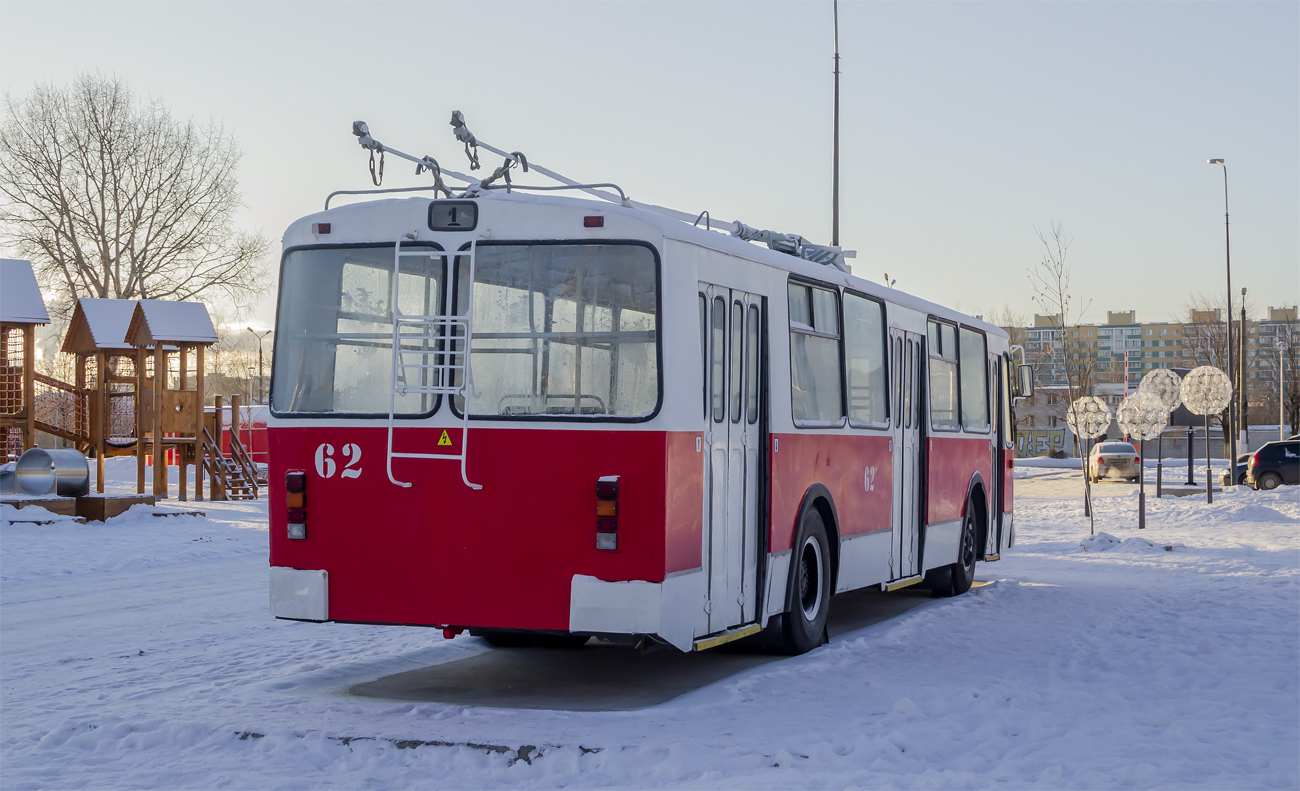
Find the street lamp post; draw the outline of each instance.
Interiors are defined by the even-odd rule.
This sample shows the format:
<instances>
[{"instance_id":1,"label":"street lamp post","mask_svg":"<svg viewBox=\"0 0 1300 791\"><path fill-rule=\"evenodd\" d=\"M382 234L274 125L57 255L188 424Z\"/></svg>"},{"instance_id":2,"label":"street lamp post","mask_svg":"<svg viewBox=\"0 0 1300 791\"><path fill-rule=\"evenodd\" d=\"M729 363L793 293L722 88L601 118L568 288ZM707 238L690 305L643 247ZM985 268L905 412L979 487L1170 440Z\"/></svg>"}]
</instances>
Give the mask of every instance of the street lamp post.
<instances>
[{"instance_id":1,"label":"street lamp post","mask_svg":"<svg viewBox=\"0 0 1300 791\"><path fill-rule=\"evenodd\" d=\"M1225 197L1225 259L1227 286L1227 300L1225 322L1227 334L1226 340L1228 371L1234 371L1234 353L1232 341L1232 296L1230 258L1229 214L1228 209L1228 178L1225 160L1220 158L1206 160L1208 164L1222 166L1224 175ZM1228 402L1228 425L1226 429L1230 435L1229 446L1229 464L1235 469L1237 453L1237 440L1235 412L1235 399ZM1235 475L1230 475L1229 486L1236 486Z\"/></svg>"},{"instance_id":2,"label":"street lamp post","mask_svg":"<svg viewBox=\"0 0 1300 791\"><path fill-rule=\"evenodd\" d=\"M1289 347L1284 341L1278 340L1276 346L1278 353L1279 393L1279 439L1284 441L1285 437L1284 423L1285 393L1284 381L1285 371L1285 353Z\"/></svg>"},{"instance_id":3,"label":"street lamp post","mask_svg":"<svg viewBox=\"0 0 1300 791\"><path fill-rule=\"evenodd\" d=\"M263 351L262 342L265 337L273 333L273 330L269 330L259 333L250 327L246 329L257 338L258 346L258 399L253 403L263 403L265 399L265 395L263 371Z\"/></svg>"}]
</instances>

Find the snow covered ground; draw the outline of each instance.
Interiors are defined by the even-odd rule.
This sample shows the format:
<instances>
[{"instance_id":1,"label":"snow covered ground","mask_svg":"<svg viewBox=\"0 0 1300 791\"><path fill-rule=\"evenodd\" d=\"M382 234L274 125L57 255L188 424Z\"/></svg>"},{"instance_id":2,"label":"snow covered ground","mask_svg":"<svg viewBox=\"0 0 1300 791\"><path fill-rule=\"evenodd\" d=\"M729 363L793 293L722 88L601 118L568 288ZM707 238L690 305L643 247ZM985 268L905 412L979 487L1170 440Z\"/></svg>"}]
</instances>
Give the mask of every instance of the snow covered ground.
<instances>
[{"instance_id":1,"label":"snow covered ground","mask_svg":"<svg viewBox=\"0 0 1300 791\"><path fill-rule=\"evenodd\" d=\"M765 661L653 707L618 711L516 710L366 698L347 693L354 684L493 651L476 638L447 641L431 629L278 622L267 615L266 503L203 503L207 518L128 514L104 524L35 526L0 522L0 786L6 789L88 787L239 788L583 786L1017 788L1297 788L1300 777L1300 490L1221 492L1209 506L1201 496L1155 499L1149 488L1148 531L1136 531L1136 487L1114 484L1096 502L1097 528L1115 539L1091 539L1076 496L1058 496L1050 483L1069 470L1018 470L1017 546L977 575L999 583L956 599L928 601L902 615L847 633L803 657Z\"/></svg>"}]
</instances>

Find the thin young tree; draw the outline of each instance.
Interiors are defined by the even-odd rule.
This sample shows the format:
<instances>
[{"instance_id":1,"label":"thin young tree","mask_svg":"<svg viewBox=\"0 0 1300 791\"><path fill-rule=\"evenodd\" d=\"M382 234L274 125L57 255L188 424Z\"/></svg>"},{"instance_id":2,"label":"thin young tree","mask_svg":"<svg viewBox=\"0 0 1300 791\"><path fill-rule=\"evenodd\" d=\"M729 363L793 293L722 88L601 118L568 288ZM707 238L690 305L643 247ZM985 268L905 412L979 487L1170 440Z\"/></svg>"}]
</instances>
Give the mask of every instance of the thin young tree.
<instances>
[{"instance_id":1,"label":"thin young tree","mask_svg":"<svg viewBox=\"0 0 1300 791\"><path fill-rule=\"evenodd\" d=\"M256 296L270 242L261 234L237 230L234 217L242 205L237 174L241 153L233 137L217 124L198 125L192 120L176 120L160 99L137 100L123 80L83 73L66 89L41 83L23 98L5 95L6 119L0 129L0 234L21 255L31 259L43 284L58 294L57 302L68 311L77 297L192 300L222 297L237 308L249 305Z\"/></svg>"},{"instance_id":2,"label":"thin young tree","mask_svg":"<svg viewBox=\"0 0 1300 791\"><path fill-rule=\"evenodd\" d=\"M1043 248L1039 262L1028 270L1029 281L1034 292L1033 300L1052 321L1054 330L1049 358L1066 380L1067 398L1062 407L1062 415L1080 397L1091 394L1095 365L1091 349L1081 339L1071 340L1070 329L1078 326L1091 301L1079 306L1071 293L1071 267L1067 257L1072 240L1065 233L1063 223L1052 221L1047 232L1035 226L1035 232Z\"/></svg>"}]
</instances>

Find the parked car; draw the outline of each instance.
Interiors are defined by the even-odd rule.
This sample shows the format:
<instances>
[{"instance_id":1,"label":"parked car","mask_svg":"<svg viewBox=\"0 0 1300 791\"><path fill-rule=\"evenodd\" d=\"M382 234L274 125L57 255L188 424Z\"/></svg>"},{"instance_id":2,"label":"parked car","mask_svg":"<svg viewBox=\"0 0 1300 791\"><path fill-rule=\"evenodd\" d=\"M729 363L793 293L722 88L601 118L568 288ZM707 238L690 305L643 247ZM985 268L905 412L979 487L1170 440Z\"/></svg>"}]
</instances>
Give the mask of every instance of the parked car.
<instances>
[{"instance_id":1,"label":"parked car","mask_svg":"<svg viewBox=\"0 0 1300 791\"><path fill-rule=\"evenodd\" d=\"M1247 469L1249 460L1253 454L1251 453L1239 454L1235 465L1236 481L1237 485L1243 485L1247 484ZM1220 484L1224 486L1229 485L1229 470L1226 468L1220 472Z\"/></svg>"},{"instance_id":2,"label":"parked car","mask_svg":"<svg viewBox=\"0 0 1300 791\"><path fill-rule=\"evenodd\" d=\"M1282 484L1300 485L1300 441L1292 440L1279 441L1266 443L1251 456L1247 469L1247 483L1257 489L1271 490Z\"/></svg>"},{"instance_id":3,"label":"parked car","mask_svg":"<svg viewBox=\"0 0 1300 791\"><path fill-rule=\"evenodd\" d=\"M1131 482L1137 482L1139 473L1141 460L1135 447L1131 443L1117 442L1102 442L1093 447L1089 455L1088 471L1092 481L1096 482L1105 479L1124 479Z\"/></svg>"}]
</instances>

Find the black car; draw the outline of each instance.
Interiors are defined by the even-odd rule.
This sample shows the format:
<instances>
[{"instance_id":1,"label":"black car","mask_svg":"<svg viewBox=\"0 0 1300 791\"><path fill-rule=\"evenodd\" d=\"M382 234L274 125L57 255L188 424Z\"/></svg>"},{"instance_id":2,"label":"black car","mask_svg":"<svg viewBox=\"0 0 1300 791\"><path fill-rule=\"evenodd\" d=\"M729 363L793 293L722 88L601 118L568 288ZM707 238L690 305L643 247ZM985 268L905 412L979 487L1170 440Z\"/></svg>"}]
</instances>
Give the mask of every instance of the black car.
<instances>
[{"instance_id":1,"label":"black car","mask_svg":"<svg viewBox=\"0 0 1300 791\"><path fill-rule=\"evenodd\" d=\"M1249 460L1253 454L1249 453L1239 454L1235 465L1236 481L1237 485L1247 485L1247 469ZM1220 472L1220 484L1225 486L1229 485L1229 470L1226 468Z\"/></svg>"},{"instance_id":2,"label":"black car","mask_svg":"<svg viewBox=\"0 0 1300 791\"><path fill-rule=\"evenodd\" d=\"M1247 469L1247 483L1257 489L1271 490L1282 484L1300 485L1300 441L1287 440L1267 443L1251 456Z\"/></svg>"}]
</instances>

